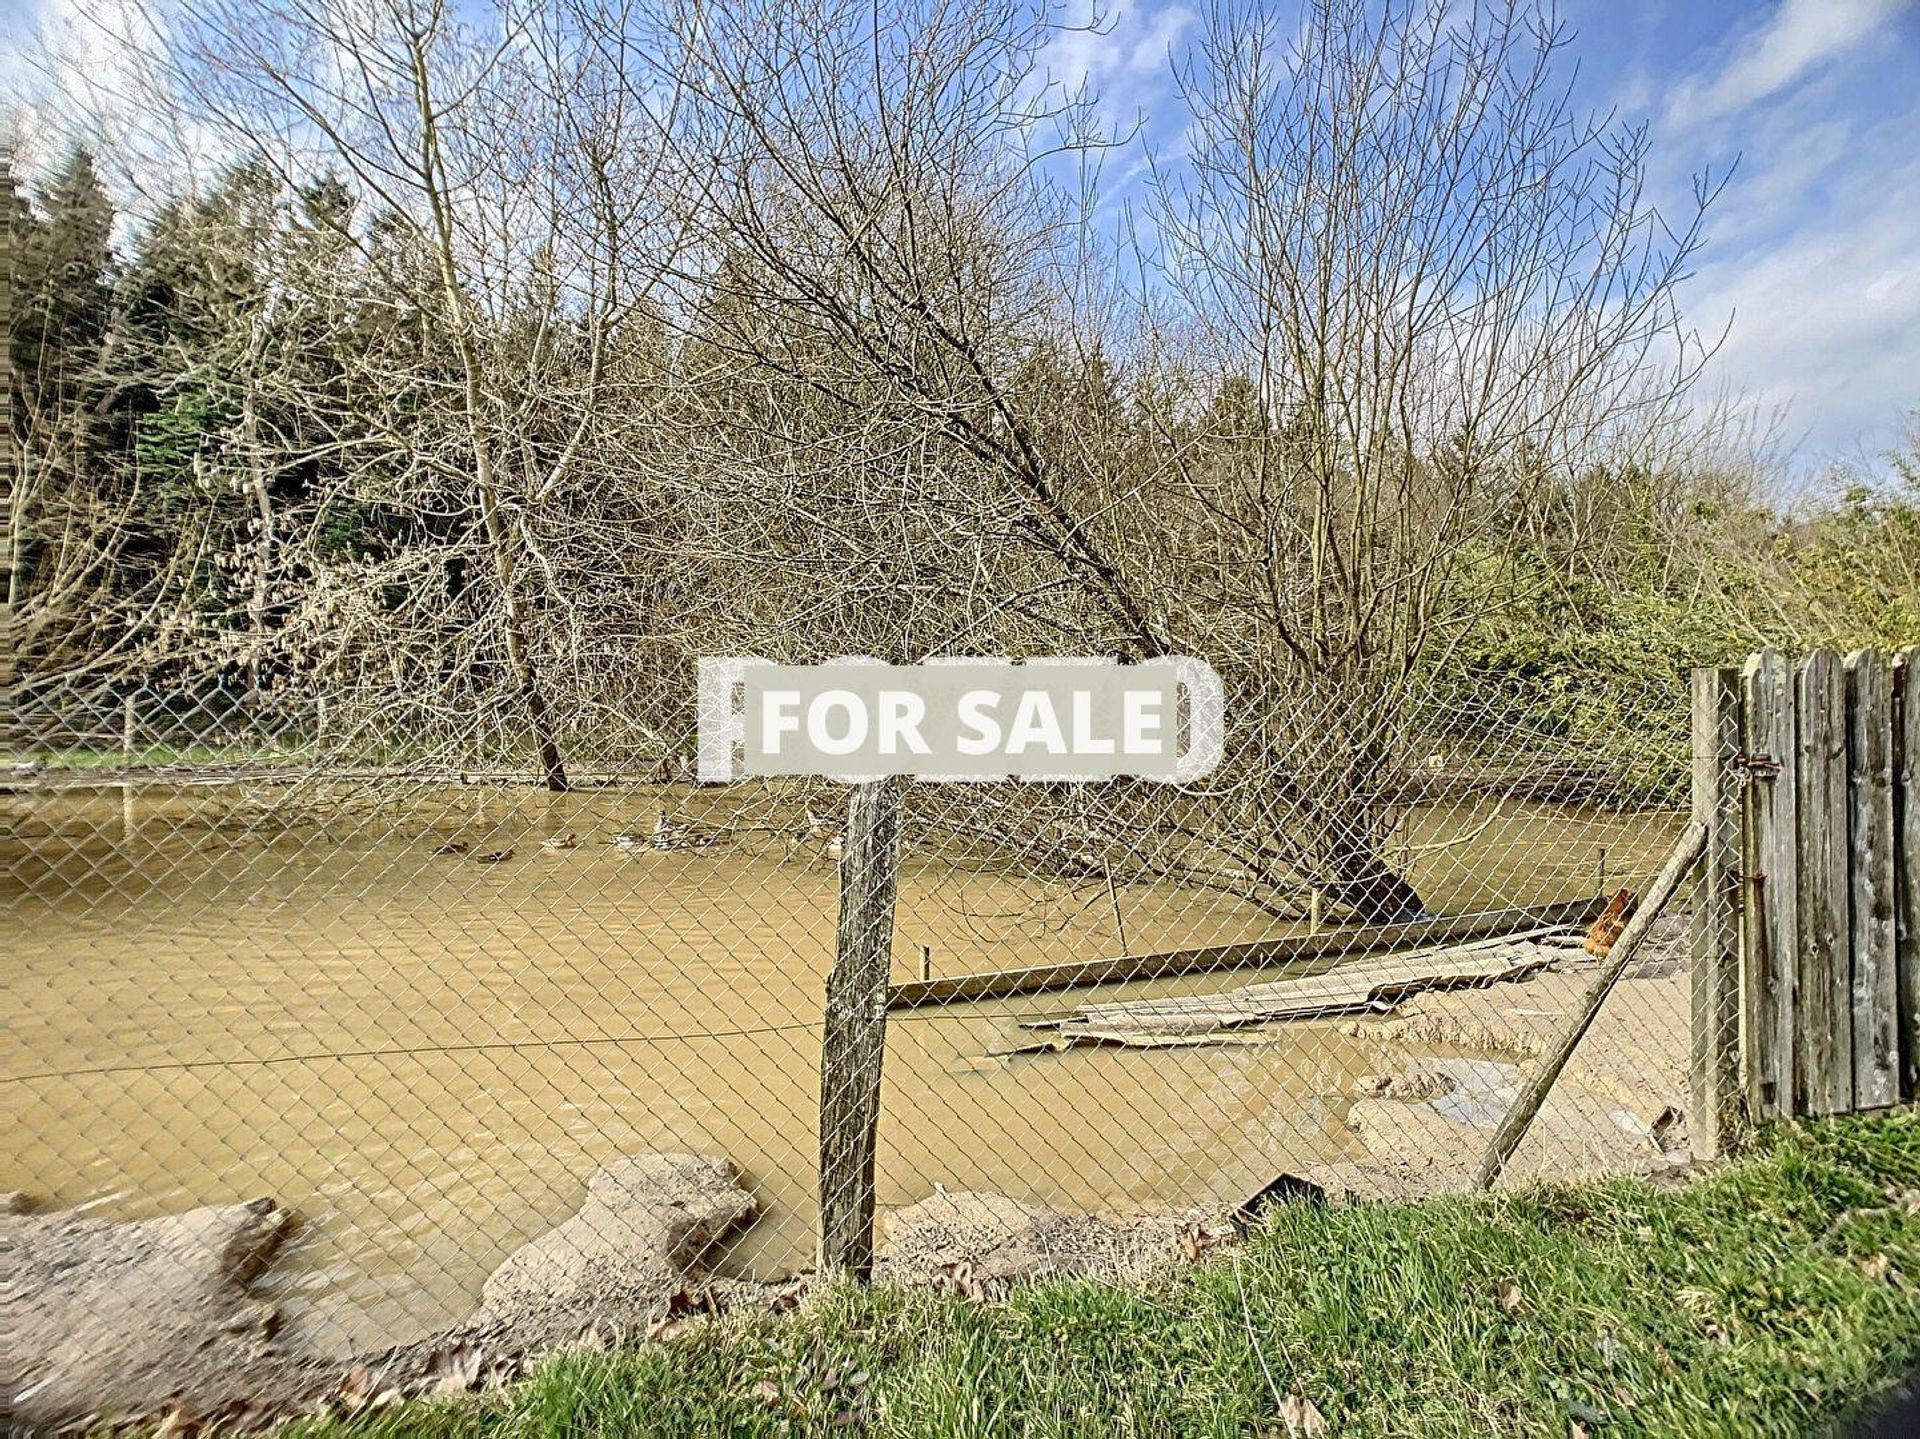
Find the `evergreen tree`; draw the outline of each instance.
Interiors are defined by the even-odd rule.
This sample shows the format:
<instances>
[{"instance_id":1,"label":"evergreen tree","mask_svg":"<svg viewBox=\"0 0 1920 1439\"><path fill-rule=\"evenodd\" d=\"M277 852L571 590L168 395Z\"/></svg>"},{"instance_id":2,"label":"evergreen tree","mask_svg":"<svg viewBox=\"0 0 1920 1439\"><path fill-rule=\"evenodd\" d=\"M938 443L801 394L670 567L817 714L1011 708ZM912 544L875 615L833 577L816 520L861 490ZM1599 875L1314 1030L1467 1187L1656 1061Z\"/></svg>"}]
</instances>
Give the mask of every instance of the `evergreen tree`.
<instances>
[{"instance_id":1,"label":"evergreen tree","mask_svg":"<svg viewBox=\"0 0 1920 1439\"><path fill-rule=\"evenodd\" d=\"M98 440L103 361L112 309L112 258L110 245L114 214L89 152L75 146L38 191L36 208L25 205L9 173L8 196L13 276L11 348L14 420L20 443L38 450L41 461L83 471L89 451Z\"/></svg>"}]
</instances>

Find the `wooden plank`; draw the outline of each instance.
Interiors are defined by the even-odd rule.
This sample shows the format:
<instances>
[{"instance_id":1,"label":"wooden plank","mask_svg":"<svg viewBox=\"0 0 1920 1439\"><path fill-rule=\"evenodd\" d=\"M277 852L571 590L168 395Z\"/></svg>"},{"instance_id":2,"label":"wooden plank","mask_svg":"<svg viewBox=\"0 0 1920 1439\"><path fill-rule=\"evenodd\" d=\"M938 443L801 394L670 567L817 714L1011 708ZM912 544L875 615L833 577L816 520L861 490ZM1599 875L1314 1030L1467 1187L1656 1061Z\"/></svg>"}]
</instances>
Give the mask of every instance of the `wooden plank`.
<instances>
[{"instance_id":1,"label":"wooden plank","mask_svg":"<svg viewBox=\"0 0 1920 1439\"><path fill-rule=\"evenodd\" d=\"M1061 991L1117 983L1310 962L1512 933L1528 929L1586 925L1605 907L1605 897L1391 924L1336 929L1219 946L950 976L895 985L890 992L889 1008L903 1009Z\"/></svg>"},{"instance_id":2,"label":"wooden plank","mask_svg":"<svg viewBox=\"0 0 1920 1439\"><path fill-rule=\"evenodd\" d=\"M1705 831L1700 882L1692 916L1691 1019L1692 1045L1690 1135L1696 1155L1718 1157L1736 1146L1741 1108L1739 1073L1739 983L1742 910L1740 808L1735 760L1739 752L1739 671L1731 669L1700 669L1693 672L1693 819Z\"/></svg>"},{"instance_id":3,"label":"wooden plank","mask_svg":"<svg viewBox=\"0 0 1920 1439\"><path fill-rule=\"evenodd\" d=\"M1853 1109L1885 1108L1898 1100L1897 982L1894 927L1891 695L1887 670L1877 651L1856 651L1846 659L1849 892Z\"/></svg>"},{"instance_id":4,"label":"wooden plank","mask_svg":"<svg viewBox=\"0 0 1920 1439\"><path fill-rule=\"evenodd\" d=\"M1900 1046L1902 1097L1910 1100L1920 1093L1920 646L1911 646L1897 653L1892 666L1895 860L1896 954L1899 1013L1897 1029Z\"/></svg>"},{"instance_id":5,"label":"wooden plank","mask_svg":"<svg viewBox=\"0 0 1920 1439\"><path fill-rule=\"evenodd\" d=\"M890 778L854 786L850 791L841 870L835 961L827 982L821 1066L818 1260L823 1273L843 1272L863 1282L871 1275L874 1251L874 1178L886 1021L886 1002L897 887L901 780Z\"/></svg>"},{"instance_id":6,"label":"wooden plank","mask_svg":"<svg viewBox=\"0 0 1920 1439\"><path fill-rule=\"evenodd\" d=\"M1254 984L1212 995L1183 995L1086 1006L1066 1016L1027 1022L1027 1029L1056 1029L1064 1035L1097 1032L1105 1038L1200 1034L1280 1020L1306 1018L1382 1007L1424 990L1486 985L1541 969L1555 957L1540 944L1498 940L1407 955L1361 960L1320 974Z\"/></svg>"},{"instance_id":7,"label":"wooden plank","mask_svg":"<svg viewBox=\"0 0 1920 1439\"><path fill-rule=\"evenodd\" d=\"M1848 958L1844 672L1837 655L1823 649L1810 652L1802 661L1796 679L1797 876L1796 919L1795 1090L1799 1113L1818 1115L1844 1112L1851 1104L1851 980Z\"/></svg>"},{"instance_id":8,"label":"wooden plank","mask_svg":"<svg viewBox=\"0 0 1920 1439\"><path fill-rule=\"evenodd\" d=\"M1750 1111L1760 1120L1791 1115L1793 1108L1793 1016L1797 937L1795 907L1796 786L1794 689L1791 665L1780 651L1768 649L1750 657L1743 671L1743 747L1747 757L1746 826L1748 888L1742 964L1743 1068Z\"/></svg>"},{"instance_id":9,"label":"wooden plank","mask_svg":"<svg viewBox=\"0 0 1920 1439\"><path fill-rule=\"evenodd\" d=\"M1707 843L1707 830L1696 823L1687 830L1609 951L1604 968L1584 997L1574 1023L1530 1079L1502 1119L1476 1173L1475 1187L1486 1190L1498 1179L1578 1044L1588 1031L1611 990L1636 955L1652 925L1702 859Z\"/></svg>"}]
</instances>

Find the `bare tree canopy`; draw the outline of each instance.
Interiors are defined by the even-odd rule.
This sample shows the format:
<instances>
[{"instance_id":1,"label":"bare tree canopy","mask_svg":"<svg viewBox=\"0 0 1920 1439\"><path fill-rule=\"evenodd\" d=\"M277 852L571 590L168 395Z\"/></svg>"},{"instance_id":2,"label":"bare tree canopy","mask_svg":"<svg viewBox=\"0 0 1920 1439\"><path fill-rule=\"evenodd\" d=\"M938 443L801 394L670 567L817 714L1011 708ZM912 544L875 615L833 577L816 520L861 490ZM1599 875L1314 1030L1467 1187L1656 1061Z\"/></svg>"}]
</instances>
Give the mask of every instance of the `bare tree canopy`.
<instances>
[{"instance_id":1,"label":"bare tree canopy","mask_svg":"<svg viewBox=\"0 0 1920 1439\"><path fill-rule=\"evenodd\" d=\"M1505 665L1518 683L1564 660L1555 605L1596 604L1633 565L1674 615L1708 574L1730 614L1812 614L1812 598L1782 599L1767 518L1687 406L1702 352L1677 304L1712 189L1676 215L1652 203L1647 134L1583 116L1568 95L1567 34L1546 5L1395 0L1213 5L1172 65L1182 145L1127 190L1105 163L1132 143L1046 69L1063 17L1044 3L647 0L452 7L426 0L220 0L168 9L123 59L141 82L139 156L173 133L226 163L122 227L85 153L8 200L16 268L9 549L10 684L24 695L127 676L327 693L349 736L510 759L555 791L572 784L570 749L670 765L687 753L697 655L1196 654L1229 680L1228 763L1199 786L982 796L975 822L1070 867L1085 857L1239 891L1279 914L1317 894L1369 919L1423 909L1392 846L1427 759L1466 723L1439 699L1486 669L1513 625L1532 625L1550 659ZM1912 614L1910 514L1861 520L1882 623ZM126 109L67 116L110 159ZM1745 618L1671 650L1759 638Z\"/></svg>"}]
</instances>

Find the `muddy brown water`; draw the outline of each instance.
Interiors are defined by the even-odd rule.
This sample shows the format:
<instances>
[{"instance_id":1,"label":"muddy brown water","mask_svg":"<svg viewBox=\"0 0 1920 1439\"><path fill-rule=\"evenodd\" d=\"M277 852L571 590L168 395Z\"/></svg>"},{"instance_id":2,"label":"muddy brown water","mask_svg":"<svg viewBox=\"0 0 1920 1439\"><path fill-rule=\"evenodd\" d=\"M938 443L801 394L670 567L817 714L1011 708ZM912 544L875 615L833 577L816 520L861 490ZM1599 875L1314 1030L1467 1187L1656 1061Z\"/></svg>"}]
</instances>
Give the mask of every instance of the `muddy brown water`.
<instances>
[{"instance_id":1,"label":"muddy brown water","mask_svg":"<svg viewBox=\"0 0 1920 1439\"><path fill-rule=\"evenodd\" d=\"M574 1211L595 1166L626 1152L687 1148L731 1157L765 1210L724 1257L725 1270L771 1276L808 1260L814 1209L819 1003L831 953L837 872L826 856L763 836L688 852L623 851L612 836L651 825L653 795L435 788L293 824L286 790L228 785L14 794L6 800L7 1012L0 1186L118 1218L270 1193L302 1217L299 1238L269 1281L297 1340L329 1350L413 1339L462 1316L505 1254ZM1291 1026L1283 1043L1161 1051L1095 1050L1000 1062L983 1057L1018 1033L1017 1020L1070 1002L1044 996L899 1015L889 1030L877 1198L888 1207L946 1188L984 1188L1084 1208L1210 1203L1242 1196L1278 1170L1356 1155L1342 1095L1390 1057L1331 1022ZM1605 859L1615 880L1651 870L1673 828L1672 818L1488 801L1420 814L1411 827L1419 883L1435 907L1458 910L1592 893ZM921 944L945 974L1118 953L1107 888L979 873L909 854L903 872L894 954L897 978L913 974ZM1135 953L1274 934L1274 922L1228 896L1126 885L1117 899ZM1107 988L1101 996L1206 991L1260 977L1247 971ZM569 830L579 846L546 850L539 839ZM455 836L472 847L456 857L431 852Z\"/></svg>"}]
</instances>

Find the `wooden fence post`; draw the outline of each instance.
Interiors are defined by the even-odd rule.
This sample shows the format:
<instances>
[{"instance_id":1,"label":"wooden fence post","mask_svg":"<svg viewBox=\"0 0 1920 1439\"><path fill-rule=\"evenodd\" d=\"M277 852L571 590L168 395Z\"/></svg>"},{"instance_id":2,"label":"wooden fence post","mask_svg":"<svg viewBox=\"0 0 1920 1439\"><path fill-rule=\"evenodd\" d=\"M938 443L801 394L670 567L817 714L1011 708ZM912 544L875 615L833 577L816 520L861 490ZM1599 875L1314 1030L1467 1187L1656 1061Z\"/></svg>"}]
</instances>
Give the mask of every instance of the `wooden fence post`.
<instances>
[{"instance_id":1,"label":"wooden fence post","mask_svg":"<svg viewBox=\"0 0 1920 1439\"><path fill-rule=\"evenodd\" d=\"M1844 1113L1852 1103L1851 986L1848 963L1845 678L1840 661L1830 650L1816 649L1803 658L1797 678L1797 893L1796 1084L1802 1114Z\"/></svg>"},{"instance_id":2,"label":"wooden fence post","mask_svg":"<svg viewBox=\"0 0 1920 1439\"><path fill-rule=\"evenodd\" d=\"M1920 1091L1920 646L1910 646L1896 654L1892 667L1893 782L1896 958L1899 1014L1897 1029L1901 1059L1901 1095L1910 1100Z\"/></svg>"},{"instance_id":3,"label":"wooden fence post","mask_svg":"<svg viewBox=\"0 0 1920 1439\"><path fill-rule=\"evenodd\" d=\"M1846 659L1846 700L1852 1059L1852 1109L1883 1108L1898 1099L1898 994L1894 932L1893 836L1890 691L1885 665L1876 651L1864 648Z\"/></svg>"},{"instance_id":4,"label":"wooden fence post","mask_svg":"<svg viewBox=\"0 0 1920 1439\"><path fill-rule=\"evenodd\" d=\"M901 779L889 778L856 785L850 791L842 859L835 961L827 982L821 1063L818 1262L822 1273L841 1272L864 1282L871 1275L874 1253L875 1162L897 880Z\"/></svg>"},{"instance_id":5,"label":"wooden fence post","mask_svg":"<svg viewBox=\"0 0 1920 1439\"><path fill-rule=\"evenodd\" d=\"M1734 761L1739 753L1739 670L1702 668L1693 673L1693 820L1706 834L1692 929L1692 1110L1688 1123L1695 1153L1709 1158L1723 1154L1735 1146L1740 1114L1739 1043L1740 927L1742 910L1740 812Z\"/></svg>"},{"instance_id":6,"label":"wooden fence post","mask_svg":"<svg viewBox=\"0 0 1920 1439\"><path fill-rule=\"evenodd\" d=\"M1794 689L1791 665L1779 651L1768 649L1750 657L1743 671L1743 748L1749 760L1746 793L1747 893L1742 972L1743 1049L1749 1108L1756 1120L1787 1116L1794 1110L1793 1053L1796 958L1795 879L1796 787Z\"/></svg>"}]
</instances>

